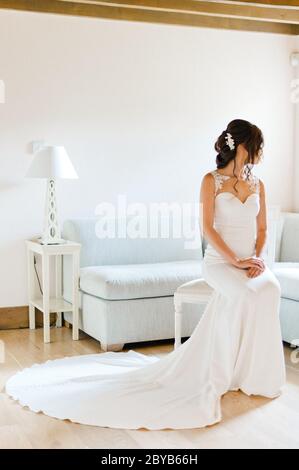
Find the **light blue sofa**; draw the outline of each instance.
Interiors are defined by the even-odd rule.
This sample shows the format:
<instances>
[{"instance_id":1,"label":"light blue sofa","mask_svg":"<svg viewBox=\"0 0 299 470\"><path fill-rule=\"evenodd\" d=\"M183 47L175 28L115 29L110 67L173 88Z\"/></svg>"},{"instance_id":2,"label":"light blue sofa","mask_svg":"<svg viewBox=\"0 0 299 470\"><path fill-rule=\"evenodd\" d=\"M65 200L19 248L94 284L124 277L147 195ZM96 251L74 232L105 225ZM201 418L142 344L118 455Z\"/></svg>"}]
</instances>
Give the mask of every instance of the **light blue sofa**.
<instances>
[{"instance_id":1,"label":"light blue sofa","mask_svg":"<svg viewBox=\"0 0 299 470\"><path fill-rule=\"evenodd\" d=\"M202 244L195 249L185 248L185 237L157 238L97 238L95 230L97 219L82 219L80 220L68 220L63 225L63 238L81 243L80 298L79 328L102 343L100 349L120 351L125 343L131 343L155 340L170 339L174 337L174 319L173 296L175 290L182 284L196 278L201 277ZM186 313L182 327L183 336L190 336L198 321L203 309L191 305ZM69 284L70 260L64 256L63 267L63 285L64 299L71 301L71 288ZM199 233L198 221L194 218L190 224ZM63 317L72 324L72 314L66 311Z\"/></svg>"},{"instance_id":2,"label":"light blue sofa","mask_svg":"<svg viewBox=\"0 0 299 470\"><path fill-rule=\"evenodd\" d=\"M283 340L288 343L299 344L299 213L282 212L279 221L277 229L276 249L275 262L273 266L273 271L280 283L281 289L281 299L280 316Z\"/></svg>"},{"instance_id":3,"label":"light blue sofa","mask_svg":"<svg viewBox=\"0 0 299 470\"><path fill-rule=\"evenodd\" d=\"M133 239L129 238L99 239L95 232L96 219L66 220L63 229L64 238L82 243L80 279L80 315L79 328L102 343L101 347L104 351L111 350L118 351L122 349L124 344L174 338L174 317L173 294L180 285L191 280L201 277L201 262L205 244L196 249L185 249L185 238L161 238ZM291 213L282 213L277 227L276 250L276 260L272 268L280 282L282 290L281 309L280 314L283 338L287 342L299 341L299 214ZM182 326L182 337L187 337L191 335L199 320L205 306L185 304ZM70 301L69 260L65 257L63 266L64 298ZM68 322L72 323L71 313L65 312L64 317Z\"/></svg>"}]
</instances>

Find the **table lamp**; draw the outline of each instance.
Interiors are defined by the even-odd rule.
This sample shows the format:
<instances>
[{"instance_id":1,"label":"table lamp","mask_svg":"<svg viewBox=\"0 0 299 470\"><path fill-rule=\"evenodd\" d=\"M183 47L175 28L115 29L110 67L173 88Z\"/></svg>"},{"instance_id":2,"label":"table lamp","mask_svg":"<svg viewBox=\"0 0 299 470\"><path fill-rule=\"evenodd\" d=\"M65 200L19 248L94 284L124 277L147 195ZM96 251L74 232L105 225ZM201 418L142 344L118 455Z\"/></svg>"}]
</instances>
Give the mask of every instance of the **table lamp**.
<instances>
[{"instance_id":1,"label":"table lamp","mask_svg":"<svg viewBox=\"0 0 299 470\"><path fill-rule=\"evenodd\" d=\"M47 179L47 183L45 211L44 228L42 237L38 240L43 244L55 244L64 243L64 241L61 237L61 233L57 216L57 210L55 190L55 179L72 179L79 178L66 151L63 146L44 146L36 152L28 171L25 177L34 178L43 178Z\"/></svg>"}]
</instances>

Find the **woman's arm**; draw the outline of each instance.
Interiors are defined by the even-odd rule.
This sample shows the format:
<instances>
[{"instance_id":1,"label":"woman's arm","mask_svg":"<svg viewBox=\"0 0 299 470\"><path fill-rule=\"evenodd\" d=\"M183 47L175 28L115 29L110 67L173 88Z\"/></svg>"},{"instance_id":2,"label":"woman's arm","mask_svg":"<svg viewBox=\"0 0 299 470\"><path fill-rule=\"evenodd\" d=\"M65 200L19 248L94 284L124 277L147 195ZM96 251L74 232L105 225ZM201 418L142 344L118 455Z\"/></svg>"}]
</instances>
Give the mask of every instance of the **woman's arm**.
<instances>
[{"instance_id":1,"label":"woman's arm","mask_svg":"<svg viewBox=\"0 0 299 470\"><path fill-rule=\"evenodd\" d=\"M200 195L201 208L202 212L203 235L214 248L230 263L239 268L247 268L261 265L261 261L253 258L248 258L245 260L240 260L224 241L217 231L213 228L214 222L214 207L215 195L214 196L215 187L214 176L209 173L204 176L202 181Z\"/></svg>"},{"instance_id":2,"label":"woman's arm","mask_svg":"<svg viewBox=\"0 0 299 470\"><path fill-rule=\"evenodd\" d=\"M260 209L256 219L257 223L257 229L256 244L255 249L257 257L261 257L266 242L267 236L267 220L266 211L265 192L264 183L260 180Z\"/></svg>"},{"instance_id":3,"label":"woman's arm","mask_svg":"<svg viewBox=\"0 0 299 470\"><path fill-rule=\"evenodd\" d=\"M255 251L256 257L262 259L263 250L264 250L267 237L267 220L266 211L265 192L264 183L260 180L260 209L256 219L257 224L256 225L256 238ZM263 267L250 268L248 271L248 277L255 277L259 275L263 272L265 268L265 264L263 264Z\"/></svg>"}]
</instances>

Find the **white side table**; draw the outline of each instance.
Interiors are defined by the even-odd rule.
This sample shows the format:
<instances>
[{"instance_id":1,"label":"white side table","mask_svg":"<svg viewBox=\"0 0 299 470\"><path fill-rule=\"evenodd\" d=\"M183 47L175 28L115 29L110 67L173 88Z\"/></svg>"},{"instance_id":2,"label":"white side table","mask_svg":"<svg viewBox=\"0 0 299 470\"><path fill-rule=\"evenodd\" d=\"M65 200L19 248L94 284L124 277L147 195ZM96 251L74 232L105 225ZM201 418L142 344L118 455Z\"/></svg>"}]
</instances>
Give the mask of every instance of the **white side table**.
<instances>
[{"instance_id":1,"label":"white side table","mask_svg":"<svg viewBox=\"0 0 299 470\"><path fill-rule=\"evenodd\" d=\"M35 307L43 312L44 336L44 343L50 343L50 312L57 312L57 319L56 326L61 328L62 322L62 312L67 311L72 311L73 315L73 340L79 340L78 327L79 303L79 282L80 252L81 244L68 241L62 244L48 245L43 245L37 240L27 240L28 274L29 312L29 325L30 329L35 329ZM65 301L62 296L62 255L72 255L72 303ZM36 276L34 262L35 264L35 254L41 255L42 265L42 277L41 284L42 294L36 295L35 280ZM56 272L55 291L55 296L50 298L50 257L55 257L55 268Z\"/></svg>"}]
</instances>

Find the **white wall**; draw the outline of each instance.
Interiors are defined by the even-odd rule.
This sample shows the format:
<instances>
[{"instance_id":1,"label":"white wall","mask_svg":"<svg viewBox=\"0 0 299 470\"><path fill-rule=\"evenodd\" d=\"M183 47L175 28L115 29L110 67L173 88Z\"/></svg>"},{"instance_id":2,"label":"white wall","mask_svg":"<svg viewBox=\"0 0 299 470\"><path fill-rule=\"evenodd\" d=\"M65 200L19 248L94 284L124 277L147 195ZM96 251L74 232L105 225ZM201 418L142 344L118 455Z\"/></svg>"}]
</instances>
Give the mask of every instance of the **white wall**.
<instances>
[{"instance_id":1,"label":"white wall","mask_svg":"<svg viewBox=\"0 0 299 470\"><path fill-rule=\"evenodd\" d=\"M293 165L294 169L293 186L293 210L299 212L299 65L293 68L293 74L292 74L294 82L296 82L296 87L293 89L294 93L293 102L294 124L294 160ZM299 37L294 38L294 51L299 51Z\"/></svg>"},{"instance_id":2,"label":"white wall","mask_svg":"<svg viewBox=\"0 0 299 470\"><path fill-rule=\"evenodd\" d=\"M214 168L214 140L232 118L244 118L256 123L264 132L266 142L264 163L257 171L267 184L269 203L280 203L283 209L292 208L293 119L289 93L291 74L289 56L294 40L290 36L160 25L4 11L0 11L0 78L6 81L6 104L0 104L0 205L1 214L0 249L0 306L26 305L26 265L24 239L39 234L42 224L44 199L44 182L22 179L32 157L26 151L27 142L44 137L49 143L65 144L80 176L80 180L62 182L59 186L59 206L61 218L91 216L100 201L116 201L117 194L126 194L129 202L181 201L197 201L202 174Z\"/></svg>"}]
</instances>

